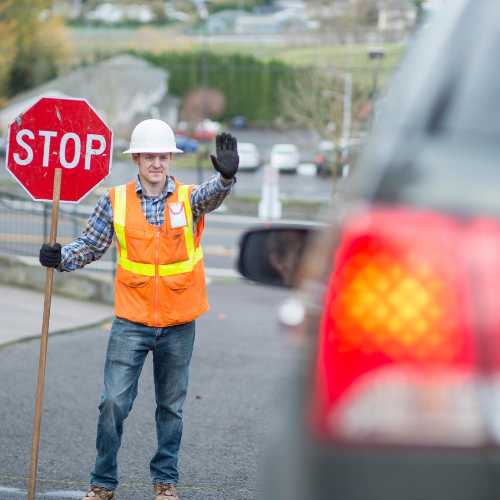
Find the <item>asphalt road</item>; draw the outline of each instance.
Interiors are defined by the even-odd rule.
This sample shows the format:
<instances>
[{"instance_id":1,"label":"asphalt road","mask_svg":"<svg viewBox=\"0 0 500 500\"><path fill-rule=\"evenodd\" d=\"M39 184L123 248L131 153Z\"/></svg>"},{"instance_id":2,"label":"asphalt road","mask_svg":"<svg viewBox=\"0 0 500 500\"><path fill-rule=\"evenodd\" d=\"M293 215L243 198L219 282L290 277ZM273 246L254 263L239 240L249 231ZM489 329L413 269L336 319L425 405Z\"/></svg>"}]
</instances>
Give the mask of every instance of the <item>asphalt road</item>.
<instances>
[{"instance_id":1,"label":"asphalt road","mask_svg":"<svg viewBox=\"0 0 500 500\"><path fill-rule=\"evenodd\" d=\"M282 405L284 396L282 385L288 377L295 354L291 347L286 345L275 321L275 308L289 292L242 282L210 285L208 290L211 310L197 321L197 335L191 369L189 390L184 409L184 433L179 462L181 477L179 485L180 498L186 500L234 499L253 500L259 497L265 444L272 433L275 411ZM94 443L99 400L103 389L102 376L108 332L104 327L55 336L49 339L38 470L37 499L82 498L95 457ZM16 500L27 496L39 347L39 341L29 341L0 350L0 500ZM140 381L138 398L126 423L122 447L119 456L119 473L122 484L117 491L117 500L151 498L152 488L149 482L149 460L155 450L154 401L151 356L148 356Z\"/></svg>"}]
</instances>

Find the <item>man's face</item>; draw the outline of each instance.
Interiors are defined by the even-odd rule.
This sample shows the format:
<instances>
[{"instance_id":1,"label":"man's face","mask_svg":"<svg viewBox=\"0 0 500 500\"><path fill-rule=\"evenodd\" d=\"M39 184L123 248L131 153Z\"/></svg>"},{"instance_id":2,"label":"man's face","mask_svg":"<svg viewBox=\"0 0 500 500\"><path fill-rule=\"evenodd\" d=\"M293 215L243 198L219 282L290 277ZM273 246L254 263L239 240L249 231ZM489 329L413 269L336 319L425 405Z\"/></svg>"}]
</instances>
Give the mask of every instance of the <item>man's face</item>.
<instances>
[{"instance_id":1,"label":"man's face","mask_svg":"<svg viewBox=\"0 0 500 500\"><path fill-rule=\"evenodd\" d=\"M142 182L146 182L152 185L164 183L167 176L172 159L172 153L164 153L160 154L154 153L141 153L132 155L134 163L139 166L139 174Z\"/></svg>"}]
</instances>

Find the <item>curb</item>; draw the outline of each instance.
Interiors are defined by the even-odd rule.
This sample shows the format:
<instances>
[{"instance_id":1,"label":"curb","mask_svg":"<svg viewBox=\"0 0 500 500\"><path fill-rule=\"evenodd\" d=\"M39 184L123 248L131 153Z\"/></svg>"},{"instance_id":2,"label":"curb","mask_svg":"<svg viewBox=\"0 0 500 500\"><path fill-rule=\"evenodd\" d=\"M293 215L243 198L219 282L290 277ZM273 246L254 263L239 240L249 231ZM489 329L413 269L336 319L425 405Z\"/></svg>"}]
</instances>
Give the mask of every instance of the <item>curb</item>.
<instances>
[{"instance_id":1,"label":"curb","mask_svg":"<svg viewBox=\"0 0 500 500\"><path fill-rule=\"evenodd\" d=\"M317 220L318 215L325 205L325 203L315 202L302 202L294 200L280 200L282 205L282 219L290 219L310 221ZM224 213L231 215L244 215L257 217L260 199L232 196L228 196L224 201L222 206L225 207Z\"/></svg>"},{"instance_id":2,"label":"curb","mask_svg":"<svg viewBox=\"0 0 500 500\"><path fill-rule=\"evenodd\" d=\"M73 298L98 301L108 304L114 304L114 288L113 277L107 273L100 274L93 272L80 271L79 273L64 273L54 272L53 287L53 293ZM26 258L0 254L0 284L21 287L43 292L45 291L46 269L39 265L35 258Z\"/></svg>"},{"instance_id":3,"label":"curb","mask_svg":"<svg viewBox=\"0 0 500 500\"><path fill-rule=\"evenodd\" d=\"M94 323L68 328L63 329L56 331L48 333L48 337L70 333L99 327L107 323L110 323L114 320L115 316L110 317L99 321ZM1 344L0 345L0 350L22 343L41 338L41 334L39 335L33 335L26 337L24 337Z\"/></svg>"}]
</instances>

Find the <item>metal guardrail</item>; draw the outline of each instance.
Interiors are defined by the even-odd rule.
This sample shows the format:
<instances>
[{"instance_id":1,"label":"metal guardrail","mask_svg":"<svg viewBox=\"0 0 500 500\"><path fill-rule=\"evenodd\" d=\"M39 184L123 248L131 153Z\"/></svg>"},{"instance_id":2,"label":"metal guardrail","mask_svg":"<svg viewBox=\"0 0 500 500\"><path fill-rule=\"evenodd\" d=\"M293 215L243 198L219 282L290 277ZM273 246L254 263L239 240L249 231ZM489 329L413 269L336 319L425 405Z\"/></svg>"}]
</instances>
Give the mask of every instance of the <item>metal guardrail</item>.
<instances>
[{"instance_id":1,"label":"metal guardrail","mask_svg":"<svg viewBox=\"0 0 500 500\"><path fill-rule=\"evenodd\" d=\"M10 193L0 192L0 252L8 255L38 258L40 246L49 239L51 212L51 203L37 202ZM57 240L63 246L72 242L76 237L80 236L86 225L91 209L76 205L60 204ZM113 273L116 267L116 257L117 251L115 241L101 259L86 266L86 270Z\"/></svg>"}]
</instances>

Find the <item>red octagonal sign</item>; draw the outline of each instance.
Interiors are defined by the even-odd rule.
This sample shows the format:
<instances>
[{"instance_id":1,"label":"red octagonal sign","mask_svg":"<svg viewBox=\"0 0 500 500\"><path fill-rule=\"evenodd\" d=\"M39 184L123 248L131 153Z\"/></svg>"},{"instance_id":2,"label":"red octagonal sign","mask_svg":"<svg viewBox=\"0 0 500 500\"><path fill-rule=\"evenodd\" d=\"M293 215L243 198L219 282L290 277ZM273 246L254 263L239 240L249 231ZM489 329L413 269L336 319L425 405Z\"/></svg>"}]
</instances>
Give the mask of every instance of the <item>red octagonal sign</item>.
<instances>
[{"instance_id":1,"label":"red octagonal sign","mask_svg":"<svg viewBox=\"0 0 500 500\"><path fill-rule=\"evenodd\" d=\"M36 201L52 201L53 197L54 176L55 168L62 168L60 201L78 203L111 173L113 132L84 99L42 98L31 107L21 114L8 127L7 161L6 168Z\"/></svg>"}]
</instances>

